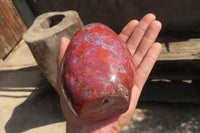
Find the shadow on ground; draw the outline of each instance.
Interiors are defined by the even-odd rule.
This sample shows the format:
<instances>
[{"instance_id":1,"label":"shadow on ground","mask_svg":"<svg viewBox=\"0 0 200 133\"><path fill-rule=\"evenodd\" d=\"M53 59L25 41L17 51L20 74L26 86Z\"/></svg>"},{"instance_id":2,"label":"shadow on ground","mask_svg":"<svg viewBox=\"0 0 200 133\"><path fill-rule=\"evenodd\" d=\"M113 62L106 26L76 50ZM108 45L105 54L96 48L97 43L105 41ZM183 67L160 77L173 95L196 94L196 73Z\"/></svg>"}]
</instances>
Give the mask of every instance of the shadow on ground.
<instances>
[{"instance_id":1,"label":"shadow on ground","mask_svg":"<svg viewBox=\"0 0 200 133\"><path fill-rule=\"evenodd\" d=\"M0 87L0 91L8 91L8 89L7 88L18 87L22 88L27 87L36 87L36 86L41 79L45 77L43 77L38 69L38 67L32 66L34 67L20 68L22 69L10 70L0 70ZM1 89L2 88L6 88L7 89Z\"/></svg>"},{"instance_id":2,"label":"shadow on ground","mask_svg":"<svg viewBox=\"0 0 200 133\"><path fill-rule=\"evenodd\" d=\"M21 104L15 108L12 115L8 121L5 127L6 132L9 133L19 133L33 128L42 126L54 123L61 122L65 120L62 114L62 113L59 102L59 97L57 93L51 85L43 78L40 79L39 85L37 85L36 89L32 90L32 92L30 96L28 96L26 100ZM33 86L33 84L25 83L21 82L22 84L18 83L16 84L18 87L23 86L29 86L29 85ZM4 82L4 85L10 86L8 85L14 86L14 81L10 80L10 82ZM32 73L27 73L25 74L28 79L24 80L24 82L32 78L28 78L29 77L33 76ZM24 79L23 75L16 80L20 81ZM12 72L8 73L12 75ZM1 90L5 90L7 89L3 89ZM38 72L38 71L39 70L35 71ZM9 90L12 91L14 90ZM14 98L16 97L11 97Z\"/></svg>"},{"instance_id":3,"label":"shadow on ground","mask_svg":"<svg viewBox=\"0 0 200 133\"><path fill-rule=\"evenodd\" d=\"M27 71L20 76L23 73L17 73L19 76L13 80L8 79L0 85L1 88L6 87L13 86L13 87L17 86L17 88L24 87L34 86L34 84L26 82L28 80L35 80L40 78L39 83L35 89L31 90L25 90L21 89L20 91L29 91L33 91L32 92L23 103L17 106L14 110L12 115L6 124L5 129L7 133L17 133L27 131L27 130L51 124L65 121L60 107L58 94L56 92L52 87L45 79L40 77L40 75L39 70L35 70L31 72ZM144 102L139 102L139 103L131 120L125 128L120 133L199 133L200 129L200 104L182 103ZM10 75L13 79L12 74L17 72L15 71L4 73ZM12 91L14 90L1 89L0 91ZM170 94L168 93L160 93L160 95ZM36 77L32 76L38 73ZM17 84L13 83L17 81ZM19 90L14 91L19 91Z\"/></svg>"},{"instance_id":4,"label":"shadow on ground","mask_svg":"<svg viewBox=\"0 0 200 133\"><path fill-rule=\"evenodd\" d=\"M184 103L168 103L148 102L140 102L133 116L133 117L129 123L121 132L122 133L199 133L200 129L200 105L198 104Z\"/></svg>"}]
</instances>

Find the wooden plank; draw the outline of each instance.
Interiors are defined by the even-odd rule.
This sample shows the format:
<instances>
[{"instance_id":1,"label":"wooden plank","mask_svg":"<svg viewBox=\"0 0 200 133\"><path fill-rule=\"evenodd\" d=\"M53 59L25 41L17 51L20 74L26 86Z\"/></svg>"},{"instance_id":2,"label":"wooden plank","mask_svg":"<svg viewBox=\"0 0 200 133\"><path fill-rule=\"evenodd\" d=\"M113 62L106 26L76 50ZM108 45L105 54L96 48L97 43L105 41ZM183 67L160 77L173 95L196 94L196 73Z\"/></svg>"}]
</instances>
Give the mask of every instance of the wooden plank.
<instances>
[{"instance_id":1,"label":"wooden plank","mask_svg":"<svg viewBox=\"0 0 200 133\"><path fill-rule=\"evenodd\" d=\"M35 18L31 10L27 4L26 0L15 0L13 1L12 1L15 6L23 19L25 24L26 24L27 27L30 27L32 25Z\"/></svg>"},{"instance_id":2,"label":"wooden plank","mask_svg":"<svg viewBox=\"0 0 200 133\"><path fill-rule=\"evenodd\" d=\"M26 30L26 27L23 22L20 16L17 11L13 5L11 0L4 0L0 1L0 14L1 12L0 19L0 40L1 38L0 45L0 58L6 57L4 56L9 53L9 52L17 43L21 38L23 34Z\"/></svg>"},{"instance_id":3,"label":"wooden plank","mask_svg":"<svg viewBox=\"0 0 200 133\"><path fill-rule=\"evenodd\" d=\"M2 58L6 55L4 54L9 52L11 48L7 43L7 42L4 37L4 35L3 37L0 33L0 58ZM1 29L0 31L1 33Z\"/></svg>"},{"instance_id":4,"label":"wooden plank","mask_svg":"<svg viewBox=\"0 0 200 133\"><path fill-rule=\"evenodd\" d=\"M157 40L163 42L162 45L162 52L158 60L162 61L165 60L170 60L168 61L177 60L189 60L200 59L200 38L192 39L185 39L167 38L166 37L164 38Z\"/></svg>"},{"instance_id":5,"label":"wooden plank","mask_svg":"<svg viewBox=\"0 0 200 133\"><path fill-rule=\"evenodd\" d=\"M159 38L158 41L162 42L162 52L150 75L149 79L163 79L180 80L187 79L200 80L200 38L192 39L181 39L165 37L163 38Z\"/></svg>"},{"instance_id":6,"label":"wooden plank","mask_svg":"<svg viewBox=\"0 0 200 133\"><path fill-rule=\"evenodd\" d=\"M175 81L165 80L162 80L158 81L147 81L145 85L141 94L140 101L147 101L172 102L189 102L200 103L200 80L194 81L187 81L189 82L183 81Z\"/></svg>"},{"instance_id":7,"label":"wooden plank","mask_svg":"<svg viewBox=\"0 0 200 133\"><path fill-rule=\"evenodd\" d=\"M8 22L6 18L5 17L5 12L6 12L2 4L1 3L0 1L0 10L2 14L0 16L0 24L1 28L0 29L2 38L4 38L4 42L7 42L4 44L0 44L3 45L9 45L9 41L11 45L11 47L13 43L16 43L16 37L12 35L13 33L12 29L8 27Z\"/></svg>"},{"instance_id":8,"label":"wooden plank","mask_svg":"<svg viewBox=\"0 0 200 133\"><path fill-rule=\"evenodd\" d=\"M149 79L163 79L180 80L185 80L189 79L194 80L200 80L200 60L177 60L173 61L158 61L155 65L149 77Z\"/></svg>"},{"instance_id":9,"label":"wooden plank","mask_svg":"<svg viewBox=\"0 0 200 133\"><path fill-rule=\"evenodd\" d=\"M14 45L17 41L16 38L12 35L12 31L8 28L7 29L7 25L5 21L1 21L4 19L2 18L4 17L0 16L0 21L1 19L0 24L1 27L0 30L1 35L0 33L1 38L4 43L1 43L0 45L8 45L12 46L13 43Z\"/></svg>"},{"instance_id":10,"label":"wooden plank","mask_svg":"<svg viewBox=\"0 0 200 133\"><path fill-rule=\"evenodd\" d=\"M12 30L13 36L15 36L16 40L19 40L24 32L25 32L26 28L20 16L17 12L15 8L11 2L12 1L6 0L4 0L0 2L2 15L3 15L5 20L3 20L7 22L7 27L10 28L11 32Z\"/></svg>"},{"instance_id":11,"label":"wooden plank","mask_svg":"<svg viewBox=\"0 0 200 133\"><path fill-rule=\"evenodd\" d=\"M8 8L7 9L7 10L10 16L15 23L15 25L19 31L22 37L23 33L27 30L27 28L24 23L20 15L13 4L11 0L5 0L7 5L7 7L10 7Z\"/></svg>"},{"instance_id":12,"label":"wooden plank","mask_svg":"<svg viewBox=\"0 0 200 133\"><path fill-rule=\"evenodd\" d=\"M16 40L19 39L20 34L14 23L6 9L7 8L5 4L6 3L2 3L5 1L1 1L0 3L0 7L1 13L2 18L6 25L5 27L9 29L12 33Z\"/></svg>"},{"instance_id":13,"label":"wooden plank","mask_svg":"<svg viewBox=\"0 0 200 133\"><path fill-rule=\"evenodd\" d=\"M17 42L16 38L12 35L12 33L8 27L7 29L7 25L3 16L4 15L0 15L0 27L1 25L0 30L0 34L1 32L0 37L0 58L3 58L12 48Z\"/></svg>"}]
</instances>

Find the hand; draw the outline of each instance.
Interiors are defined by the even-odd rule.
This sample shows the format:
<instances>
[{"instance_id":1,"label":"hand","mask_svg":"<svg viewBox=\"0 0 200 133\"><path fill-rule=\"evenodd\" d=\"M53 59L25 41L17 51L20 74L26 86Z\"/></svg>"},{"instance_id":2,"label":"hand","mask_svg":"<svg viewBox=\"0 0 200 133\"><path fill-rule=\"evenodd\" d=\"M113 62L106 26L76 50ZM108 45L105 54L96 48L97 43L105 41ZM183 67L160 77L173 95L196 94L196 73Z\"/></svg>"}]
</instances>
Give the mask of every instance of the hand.
<instances>
[{"instance_id":1,"label":"hand","mask_svg":"<svg viewBox=\"0 0 200 133\"><path fill-rule=\"evenodd\" d=\"M153 66L161 52L161 45L158 43L154 43L160 31L161 27L161 23L155 20L155 16L152 14L148 14L139 21L135 20L130 21L123 29L119 35L126 44L131 53L135 68L135 72L134 85L132 89L130 101L130 105L128 111L121 115L108 119L100 121L94 121L90 122L81 120L81 119L74 115L65 100L61 88L61 63L66 49L69 43L69 39L65 38L62 38L61 41L58 58L58 72L57 83L58 87L57 90L60 96L60 100L62 109L67 121L67 132L71 132L76 133L76 132L83 133L88 132L97 133L105 133L110 132L108 133L118 132L128 123L131 118L136 106L143 87L151 71Z\"/></svg>"}]
</instances>

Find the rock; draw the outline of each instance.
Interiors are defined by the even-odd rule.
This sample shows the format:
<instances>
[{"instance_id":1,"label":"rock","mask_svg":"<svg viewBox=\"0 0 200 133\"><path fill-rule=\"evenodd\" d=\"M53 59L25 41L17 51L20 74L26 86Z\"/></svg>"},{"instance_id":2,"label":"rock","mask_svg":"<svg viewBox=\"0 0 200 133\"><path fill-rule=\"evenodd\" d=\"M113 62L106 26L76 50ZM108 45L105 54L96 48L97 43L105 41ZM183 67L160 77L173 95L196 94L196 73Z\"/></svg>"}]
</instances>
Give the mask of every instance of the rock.
<instances>
[{"instance_id":1,"label":"rock","mask_svg":"<svg viewBox=\"0 0 200 133\"><path fill-rule=\"evenodd\" d=\"M73 36L67 49L65 54L62 73L63 73L63 85L64 91L66 95L70 100L73 108L80 118L86 120L99 120L104 119L118 115L123 113L127 111L129 106L129 96L132 86L133 86L134 68L130 53L126 45L120 37L108 27L102 24L98 23L93 23L86 26L80 30Z\"/></svg>"}]
</instances>

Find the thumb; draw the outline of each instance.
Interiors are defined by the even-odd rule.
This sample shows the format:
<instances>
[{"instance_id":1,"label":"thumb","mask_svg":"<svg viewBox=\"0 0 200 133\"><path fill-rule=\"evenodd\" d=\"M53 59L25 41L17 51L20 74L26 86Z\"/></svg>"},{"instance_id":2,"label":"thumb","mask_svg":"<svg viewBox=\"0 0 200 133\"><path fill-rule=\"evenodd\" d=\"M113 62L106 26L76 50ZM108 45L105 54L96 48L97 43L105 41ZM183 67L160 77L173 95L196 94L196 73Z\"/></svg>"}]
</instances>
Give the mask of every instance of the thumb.
<instances>
[{"instance_id":1,"label":"thumb","mask_svg":"<svg viewBox=\"0 0 200 133\"><path fill-rule=\"evenodd\" d=\"M57 59L58 68L59 68L64 56L65 52L70 41L68 38L64 37L62 37L60 41L60 45L58 54Z\"/></svg>"}]
</instances>

